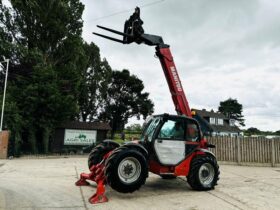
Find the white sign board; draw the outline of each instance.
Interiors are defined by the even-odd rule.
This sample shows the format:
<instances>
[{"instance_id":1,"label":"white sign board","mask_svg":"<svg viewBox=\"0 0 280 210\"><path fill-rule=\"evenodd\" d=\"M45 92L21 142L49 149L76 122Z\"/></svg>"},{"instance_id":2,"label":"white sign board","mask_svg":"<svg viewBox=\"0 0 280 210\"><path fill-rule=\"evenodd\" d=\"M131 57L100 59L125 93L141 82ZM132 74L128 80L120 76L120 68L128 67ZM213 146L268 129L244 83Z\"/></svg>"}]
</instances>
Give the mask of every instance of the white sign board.
<instances>
[{"instance_id":1,"label":"white sign board","mask_svg":"<svg viewBox=\"0 0 280 210\"><path fill-rule=\"evenodd\" d=\"M64 145L91 145L91 144L96 142L96 134L97 134L96 130L83 130L69 129L65 129L64 141Z\"/></svg>"}]
</instances>

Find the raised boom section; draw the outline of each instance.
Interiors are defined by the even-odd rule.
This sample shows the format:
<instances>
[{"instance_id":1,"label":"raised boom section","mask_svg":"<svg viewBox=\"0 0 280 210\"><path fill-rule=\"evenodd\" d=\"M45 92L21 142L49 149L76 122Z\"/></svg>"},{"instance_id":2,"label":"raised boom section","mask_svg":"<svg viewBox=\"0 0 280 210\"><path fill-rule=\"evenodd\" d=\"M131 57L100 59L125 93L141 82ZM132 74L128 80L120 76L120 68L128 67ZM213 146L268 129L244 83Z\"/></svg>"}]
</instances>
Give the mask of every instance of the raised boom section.
<instances>
[{"instance_id":1,"label":"raised boom section","mask_svg":"<svg viewBox=\"0 0 280 210\"><path fill-rule=\"evenodd\" d=\"M97 26L97 27L115 34L123 36L123 39L117 39L112 37L97 33L92 33L98 36L117 42L124 44L129 44L134 42L138 44L142 44L143 43L150 46L156 46L156 54L160 60L163 69L172 97L173 102L175 106L175 109L179 115L185 115L189 117L192 117L191 111L183 89L170 49L169 45L164 44L162 37L155 35L145 34L142 26L144 22L140 19L140 8L136 7L135 11L125 23L124 26L124 32L120 32L112 29L101 26Z\"/></svg>"},{"instance_id":2,"label":"raised boom section","mask_svg":"<svg viewBox=\"0 0 280 210\"><path fill-rule=\"evenodd\" d=\"M180 78L175 65L170 49L168 45L166 45L162 47L160 46L156 47L156 54L160 60L163 69L169 88L175 108L176 112L181 115L183 114L189 117L192 117L191 108L190 110L189 104L186 98L183 87L181 83Z\"/></svg>"}]
</instances>

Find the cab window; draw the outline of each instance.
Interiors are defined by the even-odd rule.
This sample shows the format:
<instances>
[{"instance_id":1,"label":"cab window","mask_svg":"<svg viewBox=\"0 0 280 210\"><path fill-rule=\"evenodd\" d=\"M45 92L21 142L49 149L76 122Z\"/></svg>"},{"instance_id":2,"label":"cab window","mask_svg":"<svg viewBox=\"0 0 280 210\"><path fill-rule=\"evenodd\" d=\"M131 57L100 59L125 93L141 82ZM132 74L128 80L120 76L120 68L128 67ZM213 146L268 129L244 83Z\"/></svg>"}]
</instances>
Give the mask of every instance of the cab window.
<instances>
[{"instance_id":1,"label":"cab window","mask_svg":"<svg viewBox=\"0 0 280 210\"><path fill-rule=\"evenodd\" d=\"M187 141L191 141L194 142L199 140L199 130L197 124L193 123L195 122L188 121L186 125L186 139Z\"/></svg>"},{"instance_id":2,"label":"cab window","mask_svg":"<svg viewBox=\"0 0 280 210\"><path fill-rule=\"evenodd\" d=\"M159 132L158 137L158 138L167 139L173 139L184 140L185 131L184 126L184 122L182 121L167 120L162 126Z\"/></svg>"},{"instance_id":3,"label":"cab window","mask_svg":"<svg viewBox=\"0 0 280 210\"><path fill-rule=\"evenodd\" d=\"M167 139L182 140L195 142L199 140L199 129L197 124L191 120L173 120L169 119L171 120L167 120L162 126L159 132L158 137L158 138L163 139Z\"/></svg>"}]
</instances>

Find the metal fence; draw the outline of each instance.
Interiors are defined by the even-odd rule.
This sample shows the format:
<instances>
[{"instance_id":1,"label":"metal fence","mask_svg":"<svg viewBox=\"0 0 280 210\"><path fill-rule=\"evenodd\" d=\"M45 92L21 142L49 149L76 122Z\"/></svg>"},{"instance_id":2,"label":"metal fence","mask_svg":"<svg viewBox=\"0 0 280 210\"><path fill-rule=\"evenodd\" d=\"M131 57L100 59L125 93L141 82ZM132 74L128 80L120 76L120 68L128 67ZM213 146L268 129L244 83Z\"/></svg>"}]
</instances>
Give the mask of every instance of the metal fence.
<instances>
[{"instance_id":1,"label":"metal fence","mask_svg":"<svg viewBox=\"0 0 280 210\"><path fill-rule=\"evenodd\" d=\"M239 164L245 163L270 164L271 166L275 166L280 163L280 138L268 139L264 138L242 137L207 137L208 141L212 144L216 145L216 148L212 148L210 149L216 156L219 161L235 162Z\"/></svg>"}]
</instances>

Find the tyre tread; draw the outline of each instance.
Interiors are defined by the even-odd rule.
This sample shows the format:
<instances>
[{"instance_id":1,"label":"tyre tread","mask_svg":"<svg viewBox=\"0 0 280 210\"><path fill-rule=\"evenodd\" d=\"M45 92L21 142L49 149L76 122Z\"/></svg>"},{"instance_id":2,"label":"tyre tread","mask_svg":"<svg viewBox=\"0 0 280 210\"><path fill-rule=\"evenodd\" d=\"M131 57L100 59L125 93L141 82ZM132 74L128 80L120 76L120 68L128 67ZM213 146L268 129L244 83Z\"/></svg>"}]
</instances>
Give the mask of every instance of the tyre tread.
<instances>
[{"instance_id":1,"label":"tyre tread","mask_svg":"<svg viewBox=\"0 0 280 210\"><path fill-rule=\"evenodd\" d=\"M210 155L205 155L201 156L198 156L196 157L192 160L189 174L187 177L187 181L192 188L192 189L196 190L201 191L211 190L215 188L215 185L217 185L217 180L218 182L220 173L218 164L215 157ZM214 179L210 187L205 187L200 183L198 175L200 166L204 163L211 163L214 168L215 174Z\"/></svg>"},{"instance_id":2,"label":"tyre tread","mask_svg":"<svg viewBox=\"0 0 280 210\"><path fill-rule=\"evenodd\" d=\"M145 184L148 171L147 163L146 159L143 154L139 152L140 151L128 147L122 146L113 151L113 152L110 156L106 161L105 166L105 175L107 183L115 190L122 193L131 193L135 191L140 189L141 186ZM135 183L127 185L121 182L117 174L117 168L121 158L126 155L130 155L133 154L137 156L141 162L141 174L139 178Z\"/></svg>"},{"instance_id":3,"label":"tyre tread","mask_svg":"<svg viewBox=\"0 0 280 210\"><path fill-rule=\"evenodd\" d=\"M103 142L97 145L97 146L93 148L88 157L88 165L89 169L93 166L91 165L95 165L101 162L103 158L104 155L112 150L116 149L117 146L113 144L108 144L107 142Z\"/></svg>"}]
</instances>

